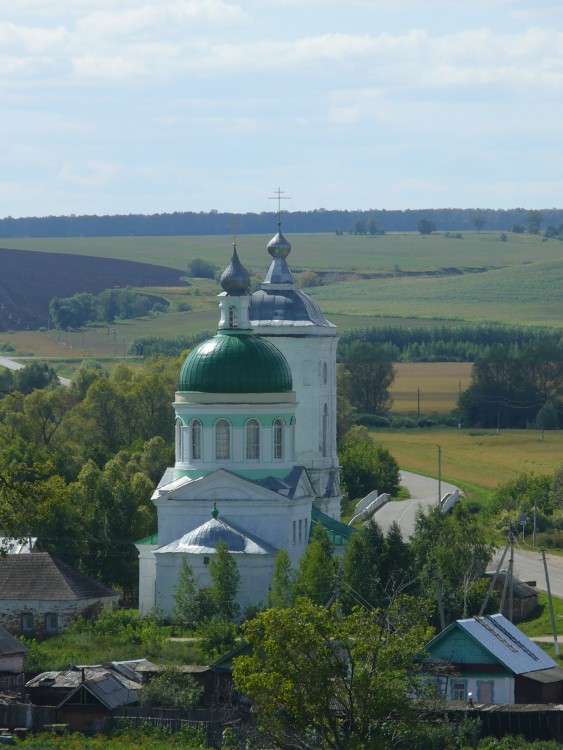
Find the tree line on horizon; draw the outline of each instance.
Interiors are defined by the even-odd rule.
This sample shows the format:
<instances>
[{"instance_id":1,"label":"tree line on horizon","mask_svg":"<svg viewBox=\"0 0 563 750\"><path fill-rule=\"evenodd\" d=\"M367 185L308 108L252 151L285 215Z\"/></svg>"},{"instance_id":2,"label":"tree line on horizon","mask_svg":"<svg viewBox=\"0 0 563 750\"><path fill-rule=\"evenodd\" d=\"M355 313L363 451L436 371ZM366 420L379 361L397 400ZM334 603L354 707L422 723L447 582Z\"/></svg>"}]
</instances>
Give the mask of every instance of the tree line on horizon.
<instances>
[{"instance_id":1,"label":"tree line on horizon","mask_svg":"<svg viewBox=\"0 0 563 750\"><path fill-rule=\"evenodd\" d=\"M309 211L282 212L283 223L286 230L296 233L379 234L387 232L411 232L420 231L421 222L427 222L432 231L515 231L539 233L540 229L551 230L548 236L557 236L563 225L563 209L554 208L530 211L524 208L503 209L457 208L388 210L382 209L354 210L336 210L320 208ZM0 219L0 238L44 237L230 235L235 221L238 234L267 234L275 230L275 218L271 212L247 213L222 212L211 210L207 212L179 211L170 213L113 215L75 215L14 218L10 216Z\"/></svg>"}]
</instances>

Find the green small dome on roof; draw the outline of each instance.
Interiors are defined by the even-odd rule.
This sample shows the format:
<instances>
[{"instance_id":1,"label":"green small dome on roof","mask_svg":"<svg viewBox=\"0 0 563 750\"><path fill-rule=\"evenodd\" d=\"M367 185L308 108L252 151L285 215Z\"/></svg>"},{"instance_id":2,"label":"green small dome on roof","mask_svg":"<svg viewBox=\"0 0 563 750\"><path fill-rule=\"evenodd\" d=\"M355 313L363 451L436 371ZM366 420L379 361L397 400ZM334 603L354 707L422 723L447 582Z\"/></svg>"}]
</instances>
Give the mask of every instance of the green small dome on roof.
<instances>
[{"instance_id":1,"label":"green small dome on roof","mask_svg":"<svg viewBox=\"0 0 563 750\"><path fill-rule=\"evenodd\" d=\"M248 332L230 332L218 332L217 335L197 346L188 356L182 366L179 379L179 390L187 392L222 393L271 393L288 392L292 390L292 380L290 368L283 354L271 343Z\"/></svg>"}]
</instances>

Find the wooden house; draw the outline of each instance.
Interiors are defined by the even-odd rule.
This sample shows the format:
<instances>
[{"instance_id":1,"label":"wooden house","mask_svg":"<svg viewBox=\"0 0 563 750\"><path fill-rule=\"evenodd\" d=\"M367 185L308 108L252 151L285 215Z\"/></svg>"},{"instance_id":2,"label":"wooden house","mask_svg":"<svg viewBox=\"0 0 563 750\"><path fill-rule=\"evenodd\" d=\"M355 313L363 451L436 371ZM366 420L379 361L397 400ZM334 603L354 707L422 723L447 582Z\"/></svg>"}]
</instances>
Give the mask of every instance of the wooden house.
<instances>
[{"instance_id":1,"label":"wooden house","mask_svg":"<svg viewBox=\"0 0 563 750\"><path fill-rule=\"evenodd\" d=\"M24 683L25 656L29 649L7 632L4 628L0 626L0 692L19 693L23 691Z\"/></svg>"},{"instance_id":2,"label":"wooden house","mask_svg":"<svg viewBox=\"0 0 563 750\"><path fill-rule=\"evenodd\" d=\"M461 701L470 701L475 704L560 703L562 699L563 671L544 651L501 614L477 617L455 621L425 646L427 657L423 660L422 671L427 681L435 683L440 696L448 700Z\"/></svg>"}]
</instances>

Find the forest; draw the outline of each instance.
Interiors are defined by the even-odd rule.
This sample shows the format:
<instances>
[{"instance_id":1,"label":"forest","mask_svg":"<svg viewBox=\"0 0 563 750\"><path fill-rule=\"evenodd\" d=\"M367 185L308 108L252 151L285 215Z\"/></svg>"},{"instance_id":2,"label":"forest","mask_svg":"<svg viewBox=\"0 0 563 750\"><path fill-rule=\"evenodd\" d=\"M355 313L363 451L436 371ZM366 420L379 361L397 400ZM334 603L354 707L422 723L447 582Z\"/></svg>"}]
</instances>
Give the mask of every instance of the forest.
<instances>
[{"instance_id":1,"label":"forest","mask_svg":"<svg viewBox=\"0 0 563 750\"><path fill-rule=\"evenodd\" d=\"M331 210L321 208L311 211L297 211L289 213L292 231L298 233L365 233L371 225L379 232L419 232L419 222L424 221L440 231L457 232L467 230L510 231L538 233L541 227L549 227L551 236L557 236L563 223L563 210L554 208L531 212L524 208L507 209L455 208L408 210ZM194 212L188 211L147 215L143 214L27 217L19 218L6 217L0 220L0 237L94 237L210 235L231 235L235 221L238 234L258 234L272 232L273 220L271 212L237 214L212 210L208 212Z\"/></svg>"}]
</instances>

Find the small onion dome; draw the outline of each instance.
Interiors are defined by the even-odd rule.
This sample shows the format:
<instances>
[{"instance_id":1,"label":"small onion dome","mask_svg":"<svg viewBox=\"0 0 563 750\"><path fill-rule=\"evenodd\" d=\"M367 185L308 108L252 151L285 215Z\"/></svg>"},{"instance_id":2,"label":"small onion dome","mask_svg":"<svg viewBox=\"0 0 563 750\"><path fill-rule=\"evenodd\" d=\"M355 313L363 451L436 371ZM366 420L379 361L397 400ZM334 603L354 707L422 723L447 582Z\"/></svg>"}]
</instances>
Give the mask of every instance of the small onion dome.
<instances>
[{"instance_id":1,"label":"small onion dome","mask_svg":"<svg viewBox=\"0 0 563 750\"><path fill-rule=\"evenodd\" d=\"M179 381L179 390L186 392L221 393L273 393L288 392L292 390L292 379L290 369L286 359L277 347L268 341L248 333L221 332L199 345L188 355L181 369Z\"/></svg>"},{"instance_id":2,"label":"small onion dome","mask_svg":"<svg viewBox=\"0 0 563 750\"><path fill-rule=\"evenodd\" d=\"M291 250L291 245L282 234L280 221L278 224L278 233L270 241L267 246L268 253L274 258L279 258L286 259Z\"/></svg>"},{"instance_id":3,"label":"small onion dome","mask_svg":"<svg viewBox=\"0 0 563 750\"><path fill-rule=\"evenodd\" d=\"M236 244L233 244L233 253L232 258L228 266L220 277L220 283L225 292L231 296L244 295L250 287L250 277L248 272L239 260L236 248Z\"/></svg>"}]
</instances>

